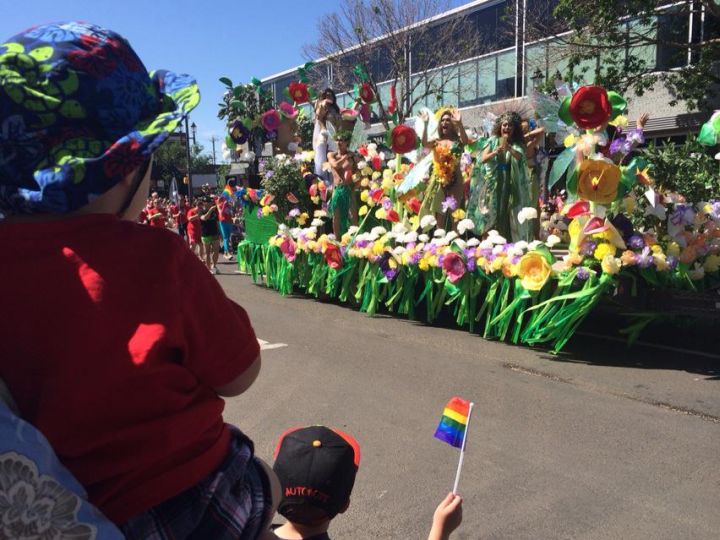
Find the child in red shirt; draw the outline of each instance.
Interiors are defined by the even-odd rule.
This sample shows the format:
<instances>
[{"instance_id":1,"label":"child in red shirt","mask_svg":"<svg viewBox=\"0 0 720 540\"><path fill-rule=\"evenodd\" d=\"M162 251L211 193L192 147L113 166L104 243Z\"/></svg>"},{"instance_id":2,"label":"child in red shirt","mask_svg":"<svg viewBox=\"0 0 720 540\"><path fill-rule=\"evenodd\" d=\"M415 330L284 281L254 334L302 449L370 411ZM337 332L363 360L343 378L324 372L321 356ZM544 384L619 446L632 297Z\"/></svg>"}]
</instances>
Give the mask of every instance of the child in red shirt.
<instances>
[{"instance_id":1,"label":"child in red shirt","mask_svg":"<svg viewBox=\"0 0 720 540\"><path fill-rule=\"evenodd\" d=\"M150 75L127 42L116 33L84 22L38 26L12 38L13 51L41 49L52 53L18 63L17 52L0 56L0 71L13 70L13 89L33 97L50 91L60 110L83 110L82 123L76 115L44 115L29 97L18 104L0 90L0 125L15 121L15 130L36 146L34 153L19 153L0 164L0 239L3 255L0 289L5 309L13 314L0 324L0 378L5 380L23 416L46 436L62 462L86 488L91 502L120 527L127 538L271 538L268 527L277 497L277 480L266 465L254 457L252 440L222 421L223 397L241 394L252 384L261 369L258 343L245 310L230 300L176 233L135 223L149 188L152 154L200 100L196 84L189 76L160 71ZM75 81L60 93L53 81Z\"/></svg>"}]
</instances>

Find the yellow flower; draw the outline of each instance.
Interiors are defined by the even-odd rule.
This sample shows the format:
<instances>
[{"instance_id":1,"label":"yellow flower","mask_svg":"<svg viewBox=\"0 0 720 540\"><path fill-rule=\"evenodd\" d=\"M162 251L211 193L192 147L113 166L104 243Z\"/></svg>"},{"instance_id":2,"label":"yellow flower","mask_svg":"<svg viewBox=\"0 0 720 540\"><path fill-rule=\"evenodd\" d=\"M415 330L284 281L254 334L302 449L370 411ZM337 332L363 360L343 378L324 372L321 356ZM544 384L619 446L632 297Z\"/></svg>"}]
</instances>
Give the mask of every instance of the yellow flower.
<instances>
[{"instance_id":1,"label":"yellow flower","mask_svg":"<svg viewBox=\"0 0 720 540\"><path fill-rule=\"evenodd\" d=\"M662 248L659 244L655 244L651 246L651 249L654 254L662 254L663 252Z\"/></svg>"},{"instance_id":2,"label":"yellow flower","mask_svg":"<svg viewBox=\"0 0 720 540\"><path fill-rule=\"evenodd\" d=\"M609 204L617 197L621 174L620 168L611 163L601 160L586 159L582 161L578 169L577 194L579 198L594 202L601 204Z\"/></svg>"},{"instance_id":3,"label":"yellow flower","mask_svg":"<svg viewBox=\"0 0 720 540\"><path fill-rule=\"evenodd\" d=\"M618 115L616 118L609 122L608 121L609 125L617 126L622 127L626 127L628 124L628 119L626 116L622 115Z\"/></svg>"},{"instance_id":4,"label":"yellow flower","mask_svg":"<svg viewBox=\"0 0 720 540\"><path fill-rule=\"evenodd\" d=\"M598 261L602 261L606 256L610 256L614 257L616 253L616 247L608 243L599 243L594 252L594 256Z\"/></svg>"},{"instance_id":5,"label":"yellow flower","mask_svg":"<svg viewBox=\"0 0 720 540\"><path fill-rule=\"evenodd\" d=\"M374 171L371 176L373 180L377 180L378 179L382 176L380 172L378 171Z\"/></svg>"},{"instance_id":6,"label":"yellow flower","mask_svg":"<svg viewBox=\"0 0 720 540\"><path fill-rule=\"evenodd\" d=\"M551 268L545 257L541 254L534 251L530 251L521 257L517 265L517 274L521 279L521 284L526 290L535 291L539 291L545 284L549 278L551 273Z\"/></svg>"},{"instance_id":7,"label":"yellow flower","mask_svg":"<svg viewBox=\"0 0 720 540\"><path fill-rule=\"evenodd\" d=\"M311 240L307 242L307 249L310 251L315 251L315 250L317 246L317 242L313 240Z\"/></svg>"},{"instance_id":8,"label":"yellow flower","mask_svg":"<svg viewBox=\"0 0 720 540\"><path fill-rule=\"evenodd\" d=\"M386 213L384 208L382 207L380 207L375 213L375 217L378 219L384 220L386 217Z\"/></svg>"},{"instance_id":9,"label":"yellow flower","mask_svg":"<svg viewBox=\"0 0 720 540\"><path fill-rule=\"evenodd\" d=\"M386 192L390 190L394 187L394 183L392 177L388 177L390 178L383 178L382 185L382 189Z\"/></svg>"},{"instance_id":10,"label":"yellow flower","mask_svg":"<svg viewBox=\"0 0 720 540\"><path fill-rule=\"evenodd\" d=\"M459 208L452 213L453 220L457 221L459 221L465 218L465 212L463 209Z\"/></svg>"},{"instance_id":11,"label":"yellow flower","mask_svg":"<svg viewBox=\"0 0 720 540\"><path fill-rule=\"evenodd\" d=\"M309 215L306 213L302 213L296 218L299 225L305 225L305 224L309 218Z\"/></svg>"},{"instance_id":12,"label":"yellow flower","mask_svg":"<svg viewBox=\"0 0 720 540\"><path fill-rule=\"evenodd\" d=\"M363 187L368 187L368 186L370 182L368 178L366 177L364 178L363 178L360 184Z\"/></svg>"},{"instance_id":13,"label":"yellow flower","mask_svg":"<svg viewBox=\"0 0 720 540\"><path fill-rule=\"evenodd\" d=\"M717 272L720 268L720 255L714 254L707 256L703 266L704 270L709 273Z\"/></svg>"},{"instance_id":14,"label":"yellow flower","mask_svg":"<svg viewBox=\"0 0 720 540\"><path fill-rule=\"evenodd\" d=\"M418 215L413 215L409 220L409 224L411 229L414 230L418 228L420 219Z\"/></svg>"},{"instance_id":15,"label":"yellow flower","mask_svg":"<svg viewBox=\"0 0 720 540\"><path fill-rule=\"evenodd\" d=\"M362 169L361 173L365 176L370 176L374 173L373 172L372 168L368 167L366 167Z\"/></svg>"},{"instance_id":16,"label":"yellow flower","mask_svg":"<svg viewBox=\"0 0 720 540\"><path fill-rule=\"evenodd\" d=\"M670 256L678 257L680 253L680 249L679 245L675 242L672 242L667 246L666 253L669 257Z\"/></svg>"},{"instance_id":17,"label":"yellow flower","mask_svg":"<svg viewBox=\"0 0 720 540\"><path fill-rule=\"evenodd\" d=\"M418 264L418 268L423 271L427 271L429 269L429 265L426 259L424 258L423 258L419 260Z\"/></svg>"},{"instance_id":18,"label":"yellow flower","mask_svg":"<svg viewBox=\"0 0 720 540\"><path fill-rule=\"evenodd\" d=\"M359 216L363 216L367 214L368 210L368 206L364 205L359 209L358 214Z\"/></svg>"},{"instance_id":19,"label":"yellow flower","mask_svg":"<svg viewBox=\"0 0 720 540\"><path fill-rule=\"evenodd\" d=\"M666 256L663 254L653 254L655 265L658 271L665 271L669 269L669 265L666 260Z\"/></svg>"},{"instance_id":20,"label":"yellow flower","mask_svg":"<svg viewBox=\"0 0 720 540\"><path fill-rule=\"evenodd\" d=\"M620 269L621 261L613 256L609 255L603 259L601 263L601 267L604 272L608 274L617 274Z\"/></svg>"},{"instance_id":21,"label":"yellow flower","mask_svg":"<svg viewBox=\"0 0 720 540\"><path fill-rule=\"evenodd\" d=\"M367 201L369 197L369 192L366 190L365 190L360 193L360 198L362 202L367 202Z\"/></svg>"},{"instance_id":22,"label":"yellow flower","mask_svg":"<svg viewBox=\"0 0 720 540\"><path fill-rule=\"evenodd\" d=\"M374 255L380 255L384 252L385 248L384 243L380 242L375 242L373 246L373 247L372 251Z\"/></svg>"},{"instance_id":23,"label":"yellow flower","mask_svg":"<svg viewBox=\"0 0 720 540\"><path fill-rule=\"evenodd\" d=\"M564 146L567 148L571 147L576 143L576 139L575 135L571 133L567 136L565 138L563 142Z\"/></svg>"},{"instance_id":24,"label":"yellow flower","mask_svg":"<svg viewBox=\"0 0 720 540\"><path fill-rule=\"evenodd\" d=\"M492 271L496 271L501 270L504 264L504 260L505 258L506 257L498 255L491 263L491 267L490 265Z\"/></svg>"},{"instance_id":25,"label":"yellow flower","mask_svg":"<svg viewBox=\"0 0 720 540\"><path fill-rule=\"evenodd\" d=\"M262 212L263 216L268 216L272 211L270 207L269 206L266 206L262 207Z\"/></svg>"}]
</instances>

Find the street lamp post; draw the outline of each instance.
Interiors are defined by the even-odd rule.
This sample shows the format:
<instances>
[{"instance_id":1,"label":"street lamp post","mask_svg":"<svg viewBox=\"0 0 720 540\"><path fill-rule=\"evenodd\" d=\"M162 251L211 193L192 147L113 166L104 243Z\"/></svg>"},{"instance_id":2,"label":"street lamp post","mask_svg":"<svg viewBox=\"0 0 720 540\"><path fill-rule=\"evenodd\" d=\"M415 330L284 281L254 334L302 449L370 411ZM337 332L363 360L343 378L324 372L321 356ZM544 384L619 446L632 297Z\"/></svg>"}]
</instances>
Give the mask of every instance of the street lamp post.
<instances>
[{"instance_id":1,"label":"street lamp post","mask_svg":"<svg viewBox=\"0 0 720 540\"><path fill-rule=\"evenodd\" d=\"M542 71L538 68L536 68L533 74L530 78L533 83L533 89L537 89L537 88L542 82L544 78L544 75Z\"/></svg>"},{"instance_id":2,"label":"street lamp post","mask_svg":"<svg viewBox=\"0 0 720 540\"><path fill-rule=\"evenodd\" d=\"M195 123L193 122L190 127L191 127L192 135L193 146L196 146L196 133L197 127Z\"/></svg>"},{"instance_id":3,"label":"street lamp post","mask_svg":"<svg viewBox=\"0 0 720 540\"><path fill-rule=\"evenodd\" d=\"M192 192L193 186L191 166L190 140L189 138L190 136L188 124L188 119L186 115L185 120L185 127L186 159L186 166L188 181L188 203L192 205ZM193 136L194 138L195 125L193 122Z\"/></svg>"}]
</instances>

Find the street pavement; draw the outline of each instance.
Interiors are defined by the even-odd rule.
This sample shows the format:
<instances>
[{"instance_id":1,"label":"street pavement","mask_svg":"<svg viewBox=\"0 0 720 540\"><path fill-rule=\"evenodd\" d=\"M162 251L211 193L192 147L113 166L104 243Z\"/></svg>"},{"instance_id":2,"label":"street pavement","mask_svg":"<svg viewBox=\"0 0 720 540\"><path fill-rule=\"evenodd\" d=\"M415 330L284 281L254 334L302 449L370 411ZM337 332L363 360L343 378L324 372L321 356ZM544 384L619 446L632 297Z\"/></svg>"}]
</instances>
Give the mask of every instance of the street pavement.
<instances>
[{"instance_id":1,"label":"street pavement","mask_svg":"<svg viewBox=\"0 0 720 540\"><path fill-rule=\"evenodd\" d=\"M383 315L372 318L346 307L300 296L284 297L234 272L233 264L222 264L218 280L230 297L245 307L264 346L262 375L247 393L227 401L226 420L238 426L255 441L257 455L270 462L278 436L290 426L324 424L345 430L360 440L362 460L349 510L335 519L329 532L334 539L426 539L435 505L451 490L459 452L432 437L448 398L457 395L476 402L459 490L464 499L464 517L454 539L720 539L720 361L716 358L645 347L629 349L616 340L580 335L573 340L567 353L555 357L546 351L492 342L458 329L434 327Z\"/></svg>"}]
</instances>

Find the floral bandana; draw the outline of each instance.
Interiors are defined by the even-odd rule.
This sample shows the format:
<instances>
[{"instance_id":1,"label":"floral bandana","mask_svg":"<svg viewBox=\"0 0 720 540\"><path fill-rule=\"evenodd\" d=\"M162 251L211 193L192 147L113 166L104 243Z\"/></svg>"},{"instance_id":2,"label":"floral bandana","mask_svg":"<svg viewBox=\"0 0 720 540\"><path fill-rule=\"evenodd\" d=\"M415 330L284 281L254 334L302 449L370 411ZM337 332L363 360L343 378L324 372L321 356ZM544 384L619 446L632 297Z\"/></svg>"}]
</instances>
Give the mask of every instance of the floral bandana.
<instances>
[{"instance_id":1,"label":"floral bandana","mask_svg":"<svg viewBox=\"0 0 720 540\"><path fill-rule=\"evenodd\" d=\"M200 97L196 81L189 76L163 71L149 73L125 39L113 32L88 23L68 22L35 27L11 38L0 46L0 216L16 213L68 213L76 210L107 191L144 162L168 137L199 102Z\"/></svg>"}]
</instances>

